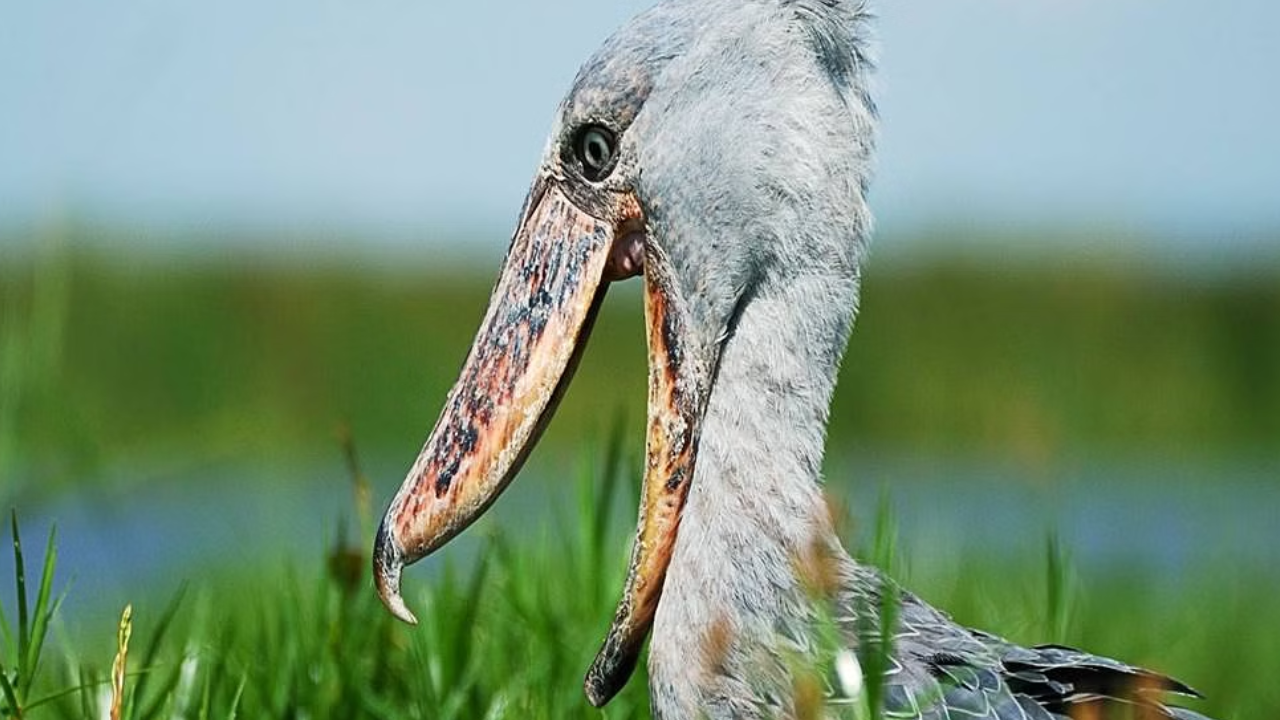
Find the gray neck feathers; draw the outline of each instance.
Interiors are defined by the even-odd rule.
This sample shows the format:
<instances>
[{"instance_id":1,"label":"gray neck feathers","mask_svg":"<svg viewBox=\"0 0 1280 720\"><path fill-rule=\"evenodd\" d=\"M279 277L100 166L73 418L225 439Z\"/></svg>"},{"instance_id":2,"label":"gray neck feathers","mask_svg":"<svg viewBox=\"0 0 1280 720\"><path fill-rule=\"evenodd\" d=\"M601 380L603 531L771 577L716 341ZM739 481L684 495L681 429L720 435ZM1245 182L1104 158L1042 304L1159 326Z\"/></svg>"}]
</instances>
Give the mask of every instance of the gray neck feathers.
<instances>
[{"instance_id":1,"label":"gray neck feathers","mask_svg":"<svg viewBox=\"0 0 1280 720\"><path fill-rule=\"evenodd\" d=\"M872 224L865 197L871 171L875 112L867 93L866 12L862 1L802 0L673 0L636 22L650 32L648 41L628 40L624 29L609 56L626 52L642 59L651 91L622 140L636 158L635 188L644 205L651 238L666 251L696 334L689 346L711 359L715 342L723 346L704 422L694 478L653 629L649 663L653 711L659 717L757 717L760 710L750 704L763 693L786 697L791 691L776 655L778 640L803 635L812 608L795 571L816 544L837 547L819 480L829 404L857 305L859 270Z\"/></svg>"},{"instance_id":2,"label":"gray neck feathers","mask_svg":"<svg viewBox=\"0 0 1280 720\"><path fill-rule=\"evenodd\" d=\"M810 616L807 593L795 575L797 566L819 541L830 548L835 540L819 481L829 403L856 306L857 278L809 275L784 281L764 281L745 305L723 350L717 383L710 399L694 479L654 629L650 665L655 710L662 716L694 716L721 702L742 702L770 680L759 675L779 669L769 658L777 633L805 632L801 627L785 628ZM750 717L755 713L744 707L724 707L725 717ZM736 687L746 677L752 678L750 686Z\"/></svg>"}]
</instances>

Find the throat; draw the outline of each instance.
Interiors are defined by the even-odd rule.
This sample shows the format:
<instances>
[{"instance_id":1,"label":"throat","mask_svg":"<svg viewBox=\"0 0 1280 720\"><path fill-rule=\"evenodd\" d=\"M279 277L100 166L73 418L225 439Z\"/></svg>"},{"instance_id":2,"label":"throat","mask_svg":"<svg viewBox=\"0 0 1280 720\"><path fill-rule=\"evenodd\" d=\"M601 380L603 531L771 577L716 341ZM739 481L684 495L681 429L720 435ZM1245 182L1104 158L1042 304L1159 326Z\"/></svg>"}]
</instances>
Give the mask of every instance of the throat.
<instances>
[{"instance_id":1,"label":"throat","mask_svg":"<svg viewBox=\"0 0 1280 720\"><path fill-rule=\"evenodd\" d=\"M833 303L833 294L794 282L786 292L755 298L743 311L722 351L720 368L708 406L690 498L681 526L681 542L690 520L698 532L736 534L749 530L762 544L772 540L789 546L812 541L813 526L830 524L820 481L830 403L852 320L853 302ZM740 554L750 554L745 546Z\"/></svg>"},{"instance_id":2,"label":"throat","mask_svg":"<svg viewBox=\"0 0 1280 720\"><path fill-rule=\"evenodd\" d=\"M757 297L744 310L722 353L718 376L708 404L693 482L654 625L650 665L655 681L669 680L671 692L695 691L676 675L693 660L707 666L746 661L744 657L715 658L717 633L729 633L733 648L767 647L782 623L807 617L808 594L796 572L815 550L839 552L821 485L821 469L829 404L851 319L814 312L797 321L797 301L792 296Z\"/></svg>"}]
</instances>

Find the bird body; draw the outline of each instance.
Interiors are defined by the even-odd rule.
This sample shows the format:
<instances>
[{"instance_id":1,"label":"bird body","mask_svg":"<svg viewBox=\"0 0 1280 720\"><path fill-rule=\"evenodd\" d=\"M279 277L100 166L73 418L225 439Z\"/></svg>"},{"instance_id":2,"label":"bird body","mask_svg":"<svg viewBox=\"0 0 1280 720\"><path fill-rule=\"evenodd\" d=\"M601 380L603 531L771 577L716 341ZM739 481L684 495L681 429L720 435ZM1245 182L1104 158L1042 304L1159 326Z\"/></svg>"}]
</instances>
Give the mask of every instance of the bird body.
<instances>
[{"instance_id":1,"label":"bird body","mask_svg":"<svg viewBox=\"0 0 1280 720\"><path fill-rule=\"evenodd\" d=\"M626 682L650 631L649 675L652 710L658 719L809 717L797 689L797 664L815 660L828 623L846 652L841 662L876 668L867 640L884 630L890 655L880 684L885 717L1063 720L1078 712L1138 706L1152 718L1191 720L1200 716L1162 704L1163 693L1192 691L1158 674L1062 647L1023 648L962 626L848 555L836 533L822 489L821 469L831 397L858 307L859 282L873 223L867 200L875 138L875 109L869 92L868 11L858 0L665 0L617 31L582 68L560 109L486 317L444 412L383 520L375 552L375 580L389 609L412 621L399 592L401 568L438 548L486 509L516 473L568 381L607 285L643 273L650 359L645 478L631 568L617 614L585 685L590 701L602 705Z\"/></svg>"}]
</instances>

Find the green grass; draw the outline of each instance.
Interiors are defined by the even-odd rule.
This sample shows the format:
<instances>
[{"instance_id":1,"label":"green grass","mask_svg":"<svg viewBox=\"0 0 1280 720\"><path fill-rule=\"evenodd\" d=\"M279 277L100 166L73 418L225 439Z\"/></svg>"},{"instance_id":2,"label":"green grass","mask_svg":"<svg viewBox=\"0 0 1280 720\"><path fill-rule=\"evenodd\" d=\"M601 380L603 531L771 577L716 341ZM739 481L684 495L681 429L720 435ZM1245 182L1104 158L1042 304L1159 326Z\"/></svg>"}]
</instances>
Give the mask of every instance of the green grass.
<instances>
[{"instance_id":1,"label":"green grass","mask_svg":"<svg viewBox=\"0 0 1280 720\"><path fill-rule=\"evenodd\" d=\"M372 590L364 547L338 543L311 562L275 574L252 568L233 582L238 592L216 583L181 591L167 603L143 596L132 601L135 628L121 717L419 718L596 717L581 693L581 676L603 634L626 558L625 531L608 522L622 479L617 451L608 451L582 473L576 508L537 540L495 535L475 561L463 568L448 559L429 583L415 572L411 600L422 622L415 628L397 623L385 612ZM34 611L28 610L24 562L16 522L13 527L20 630L19 643L0 654L0 672L7 693L0 717L81 717L104 701L114 644L110 627L98 637L77 638L60 648L42 645L47 621L57 609L48 599L55 560L51 537ZM647 703L642 670L634 683L609 707L608 718L643 717Z\"/></svg>"},{"instance_id":2,"label":"green grass","mask_svg":"<svg viewBox=\"0 0 1280 720\"><path fill-rule=\"evenodd\" d=\"M408 598L422 621L416 628L398 624L379 605L368 578L367 536L355 545L318 541L315 557L281 569L247 568L237 577L205 580L168 598L149 596L144 588L132 599L133 639L127 665L121 718L483 718L648 717L644 667L604 713L590 708L581 692L581 679L611 616L624 569L630 529L615 521L614 497L636 492L612 441L604 450L585 453L575 504L546 519L543 531L517 536L496 531L487 538L480 553L464 564L448 549L408 577ZM945 573L915 574L896 548L891 510L885 504L877 511L870 558L890 569L911 588L963 621L1029 644L1054 639L1169 672L1198 688L1209 697L1199 708L1220 720L1272 717L1280 706L1280 608L1272 600L1280 589L1274 578L1214 573L1187 581L1173 593L1156 593L1140 573L1084 578L1073 577L1065 552L1050 541L1048 557L1038 552L1011 566L971 555ZM17 605L0 604L5 638L0 663L4 694L0 717L97 717L109 696L116 627L103 627L71 639L58 619L54 580L56 543L50 536L34 593L15 518L13 528ZM876 653L863 661L868 677L874 677ZM874 683L867 685L868 700L877 697Z\"/></svg>"},{"instance_id":3,"label":"green grass","mask_svg":"<svg viewBox=\"0 0 1280 720\"><path fill-rule=\"evenodd\" d=\"M86 480L160 456L195 464L232 456L270 463L329 454L334 425L346 422L374 454L415 447L428 428L471 340L491 279L483 273L389 274L342 267L154 266L55 248L31 264L0 267L0 499L36 503L51 487L74 493ZM449 550L409 575L409 598L423 623L415 629L394 623L377 602L367 577L371 514L367 486L356 482L355 543L317 539L315 556L198 581L168 598L138 587L133 606L122 718L352 718L601 717L581 696L581 678L605 632L622 579L631 531L610 511L618 497L636 497L615 439L584 455L575 504L546 519L543 531L492 535L475 561ZM1157 279L1131 269L1079 265L1009 270L940 265L871 272L833 414L831 445L975 453L1021 461L1033 480L1066 452L1119 452L1162 457L1275 455L1280 429L1280 281L1273 272L1225 283ZM888 505L877 510L868 557L961 621L1026 643L1065 642L1172 673L1209 696L1200 709L1221 720L1280 716L1280 577L1224 567L1189 568L1186 579L1155 582L1139 568L1085 577L1071 570L1070 550L1050 537L1013 562L963 553L953 567L916 570L898 548ZM62 588L52 534L40 559L23 552L16 516L12 522L15 598L0 598L0 717L98 717L110 690L118 627L85 628L59 615ZM625 288L607 306L585 361L544 443L564 450L616 410L620 426L641 427L645 372L639 303ZM643 667L604 717L648 717ZM346 442L351 474L360 477L351 442Z\"/></svg>"}]
</instances>

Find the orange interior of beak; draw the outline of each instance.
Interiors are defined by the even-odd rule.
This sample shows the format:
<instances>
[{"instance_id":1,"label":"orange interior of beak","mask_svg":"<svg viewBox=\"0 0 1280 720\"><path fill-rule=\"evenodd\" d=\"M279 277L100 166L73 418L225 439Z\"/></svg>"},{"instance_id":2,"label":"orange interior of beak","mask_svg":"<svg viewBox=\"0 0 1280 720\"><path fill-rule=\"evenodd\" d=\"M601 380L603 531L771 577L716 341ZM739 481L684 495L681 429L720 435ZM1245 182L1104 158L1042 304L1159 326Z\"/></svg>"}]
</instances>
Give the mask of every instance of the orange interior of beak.
<instances>
[{"instance_id":1,"label":"orange interior of beak","mask_svg":"<svg viewBox=\"0 0 1280 720\"><path fill-rule=\"evenodd\" d=\"M587 673L584 689L590 702L597 707L605 705L625 684L632 673L653 622L677 537L679 524L694 472L701 419L705 406L704 372L698 366L699 359L686 350L688 320L674 300L666 261L652 244L647 250L645 278L645 308L649 353L649 390L645 472L637 529L624 591L606 639Z\"/></svg>"}]
</instances>

